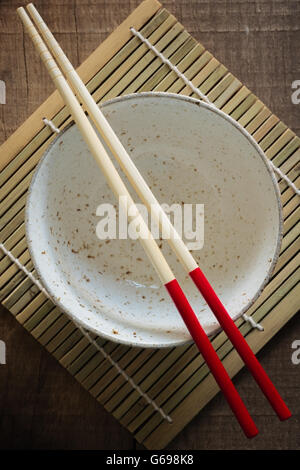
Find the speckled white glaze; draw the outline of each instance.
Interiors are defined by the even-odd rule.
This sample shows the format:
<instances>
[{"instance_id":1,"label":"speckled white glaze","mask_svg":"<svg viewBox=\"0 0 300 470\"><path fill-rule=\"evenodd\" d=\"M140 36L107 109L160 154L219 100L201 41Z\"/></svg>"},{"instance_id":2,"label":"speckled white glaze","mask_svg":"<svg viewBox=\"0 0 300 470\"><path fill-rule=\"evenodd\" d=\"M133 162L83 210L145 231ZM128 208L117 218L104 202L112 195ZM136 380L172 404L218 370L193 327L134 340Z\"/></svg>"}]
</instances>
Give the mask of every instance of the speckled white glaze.
<instances>
[{"instance_id":1,"label":"speckled white glaze","mask_svg":"<svg viewBox=\"0 0 300 470\"><path fill-rule=\"evenodd\" d=\"M263 153L250 136L246 136L226 115L197 100L176 95L156 93L143 93L114 99L102 105L102 110L160 202L173 203L203 203L205 207L205 240L203 249L192 253L234 319L244 313L258 296L269 277L277 260L281 241L282 221L278 187ZM142 347L160 347L183 344L189 341L190 337L181 319L138 242L129 240L100 241L96 235L96 225L100 218L95 215L97 206L104 202L117 203L75 125L71 125L56 138L41 160L30 187L26 210L26 227L28 243L35 267L44 285L55 303L84 327L111 340ZM212 334L219 330L219 325L191 281L187 276L164 240L162 249L207 333Z\"/></svg>"}]
</instances>

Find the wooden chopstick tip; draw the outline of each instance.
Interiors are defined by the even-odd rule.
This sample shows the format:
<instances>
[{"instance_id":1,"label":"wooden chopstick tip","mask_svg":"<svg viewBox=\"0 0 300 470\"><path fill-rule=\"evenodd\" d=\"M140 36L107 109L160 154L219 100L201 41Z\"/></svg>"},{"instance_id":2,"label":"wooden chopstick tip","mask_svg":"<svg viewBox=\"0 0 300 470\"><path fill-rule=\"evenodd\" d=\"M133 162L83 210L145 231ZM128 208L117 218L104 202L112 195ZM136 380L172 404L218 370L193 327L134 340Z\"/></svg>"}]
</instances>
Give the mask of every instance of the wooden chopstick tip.
<instances>
[{"instance_id":1,"label":"wooden chopstick tip","mask_svg":"<svg viewBox=\"0 0 300 470\"><path fill-rule=\"evenodd\" d=\"M24 7L18 7L16 10L17 14L20 16L23 14L25 10L24 11Z\"/></svg>"},{"instance_id":2,"label":"wooden chopstick tip","mask_svg":"<svg viewBox=\"0 0 300 470\"><path fill-rule=\"evenodd\" d=\"M24 7L18 7L16 11L22 23L23 23L24 31L27 32L28 26L28 20L30 23L30 20L28 16Z\"/></svg>"},{"instance_id":3,"label":"wooden chopstick tip","mask_svg":"<svg viewBox=\"0 0 300 470\"><path fill-rule=\"evenodd\" d=\"M24 7L18 7L16 11L22 22L24 26L26 32L28 32L32 30L33 30L35 34L37 32L33 23L32 22L30 17Z\"/></svg>"},{"instance_id":4,"label":"wooden chopstick tip","mask_svg":"<svg viewBox=\"0 0 300 470\"><path fill-rule=\"evenodd\" d=\"M22 15L24 18L24 13L26 16L26 11L24 7L18 7L16 10L17 14L22 18ZM30 10L31 8L35 9L34 5L31 3L30 3L26 5L26 8Z\"/></svg>"},{"instance_id":5,"label":"wooden chopstick tip","mask_svg":"<svg viewBox=\"0 0 300 470\"><path fill-rule=\"evenodd\" d=\"M16 11L18 15L23 23L26 28L30 22L31 22L29 17L24 7L18 7Z\"/></svg>"},{"instance_id":6,"label":"wooden chopstick tip","mask_svg":"<svg viewBox=\"0 0 300 470\"><path fill-rule=\"evenodd\" d=\"M40 22L42 19L33 3L31 2L26 6L27 10L32 14L30 15L37 17Z\"/></svg>"},{"instance_id":7,"label":"wooden chopstick tip","mask_svg":"<svg viewBox=\"0 0 300 470\"><path fill-rule=\"evenodd\" d=\"M26 32L27 32L32 24L31 25L31 21L24 7L20 7L16 9L18 15L22 22Z\"/></svg>"}]
</instances>

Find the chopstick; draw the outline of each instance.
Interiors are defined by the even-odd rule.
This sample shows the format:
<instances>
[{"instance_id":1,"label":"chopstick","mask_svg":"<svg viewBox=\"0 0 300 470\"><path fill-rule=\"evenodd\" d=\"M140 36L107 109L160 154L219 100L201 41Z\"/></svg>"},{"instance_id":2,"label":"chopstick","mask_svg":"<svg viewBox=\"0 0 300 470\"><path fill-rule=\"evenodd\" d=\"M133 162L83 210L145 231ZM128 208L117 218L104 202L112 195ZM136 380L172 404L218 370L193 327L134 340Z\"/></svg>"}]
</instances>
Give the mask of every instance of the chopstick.
<instances>
[{"instance_id":1,"label":"chopstick","mask_svg":"<svg viewBox=\"0 0 300 470\"><path fill-rule=\"evenodd\" d=\"M134 164L129 155L77 73L33 4L28 4L27 8L40 31L46 43L56 58L63 72L68 79L74 91L80 98L84 107L88 112L95 125L125 174L135 191L146 206L150 208L161 228L169 230L170 236L167 241L199 290L227 335L280 419L284 420L290 417L291 413L273 384L251 349L240 331L230 316L207 279L183 241L178 234L142 176Z\"/></svg>"},{"instance_id":2,"label":"chopstick","mask_svg":"<svg viewBox=\"0 0 300 470\"><path fill-rule=\"evenodd\" d=\"M129 222L135 225L139 240L182 317L191 335L198 347L214 377L247 437L254 437L258 431L249 413L218 356L191 307L180 286L137 208L127 189L110 159L104 147L56 63L27 14L24 8L18 8L18 13L26 29L42 59L52 79L63 99L97 163L103 172L105 177L115 196L123 201L123 209L127 211Z\"/></svg>"}]
</instances>

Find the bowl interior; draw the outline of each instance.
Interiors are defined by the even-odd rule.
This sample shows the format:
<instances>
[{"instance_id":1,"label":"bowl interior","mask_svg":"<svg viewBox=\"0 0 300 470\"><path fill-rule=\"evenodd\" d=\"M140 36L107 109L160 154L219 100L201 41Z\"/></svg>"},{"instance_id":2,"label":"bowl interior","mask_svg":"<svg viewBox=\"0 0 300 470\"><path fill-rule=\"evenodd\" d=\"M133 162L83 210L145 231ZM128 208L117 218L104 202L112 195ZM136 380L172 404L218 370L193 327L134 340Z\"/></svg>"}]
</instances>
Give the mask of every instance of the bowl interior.
<instances>
[{"instance_id":1,"label":"bowl interior","mask_svg":"<svg viewBox=\"0 0 300 470\"><path fill-rule=\"evenodd\" d=\"M256 146L229 121L206 106L178 96L143 94L113 100L102 107L105 115L160 202L169 204L176 203L204 204L204 247L193 254L233 318L237 318L256 298L270 272L274 258L278 251L280 235L280 211L276 186L273 178ZM26 224L28 242L34 263L43 283L55 302L66 312L86 327L110 339L130 344L155 347L181 344L191 339L186 328L138 242L133 240L99 240L96 234L96 227L101 218L96 212L98 205L105 203L114 204L118 214L116 200L91 155L76 126L72 125L59 135L43 157L33 179L27 203ZM158 242L208 334L216 332L219 326L211 312L171 252L166 241Z\"/></svg>"}]
</instances>

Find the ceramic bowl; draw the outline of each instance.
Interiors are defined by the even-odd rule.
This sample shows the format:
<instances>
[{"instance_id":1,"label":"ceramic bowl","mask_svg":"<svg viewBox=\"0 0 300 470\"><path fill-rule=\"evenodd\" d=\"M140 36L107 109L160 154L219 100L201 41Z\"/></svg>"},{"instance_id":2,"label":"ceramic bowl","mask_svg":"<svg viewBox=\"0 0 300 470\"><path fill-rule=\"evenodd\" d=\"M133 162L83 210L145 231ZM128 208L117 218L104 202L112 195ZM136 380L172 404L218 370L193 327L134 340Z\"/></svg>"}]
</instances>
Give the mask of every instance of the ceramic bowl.
<instances>
[{"instance_id":1,"label":"ceramic bowl","mask_svg":"<svg viewBox=\"0 0 300 470\"><path fill-rule=\"evenodd\" d=\"M257 298L268 280L278 257L281 241L282 221L280 200L277 183L262 151L249 134L245 133L237 123L213 107L192 98L162 93L141 93L114 99L101 105L103 112L155 194L160 203L204 204L204 247L192 253L233 318L237 319ZM105 338L126 344L145 347L160 347L182 345L191 339L179 314L166 293L139 243L134 240L100 240L95 233L100 218L96 213L98 205L106 203L117 204L115 199L75 125L71 124L57 136L40 161L30 186L26 210L26 227L28 244L37 273L54 302L79 324ZM219 324L188 277L171 252L166 241L160 242L163 251L207 333L212 335L218 331Z\"/></svg>"}]
</instances>

